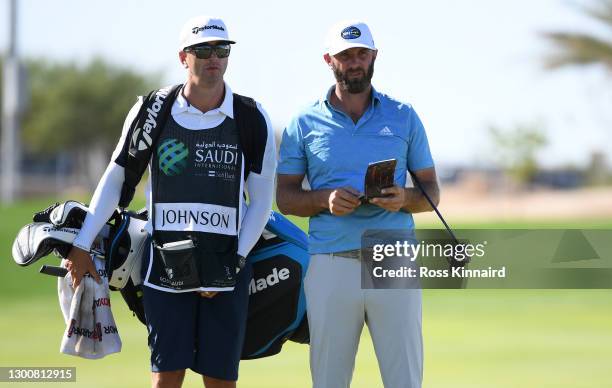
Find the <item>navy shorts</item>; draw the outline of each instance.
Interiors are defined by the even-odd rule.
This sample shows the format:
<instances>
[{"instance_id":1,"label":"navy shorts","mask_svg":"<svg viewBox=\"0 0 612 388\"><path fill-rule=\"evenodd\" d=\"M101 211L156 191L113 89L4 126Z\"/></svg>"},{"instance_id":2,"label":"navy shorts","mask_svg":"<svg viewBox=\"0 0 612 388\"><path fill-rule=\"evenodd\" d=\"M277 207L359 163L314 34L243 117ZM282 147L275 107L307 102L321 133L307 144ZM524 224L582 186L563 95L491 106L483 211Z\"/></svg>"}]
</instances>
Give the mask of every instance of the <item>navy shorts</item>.
<instances>
[{"instance_id":1,"label":"navy shorts","mask_svg":"<svg viewBox=\"0 0 612 388\"><path fill-rule=\"evenodd\" d=\"M196 292L178 293L163 292L149 287L143 287L143 298L148 331L148 344L151 351L151 371L160 372L189 369L203 375L223 380L236 381L238 377L238 370L245 334L248 305L248 288L252 275L252 265L249 261L239 273L235 290L227 292L220 292L211 299L202 297ZM144 272L148 264L148 260L143 260Z\"/></svg>"}]
</instances>

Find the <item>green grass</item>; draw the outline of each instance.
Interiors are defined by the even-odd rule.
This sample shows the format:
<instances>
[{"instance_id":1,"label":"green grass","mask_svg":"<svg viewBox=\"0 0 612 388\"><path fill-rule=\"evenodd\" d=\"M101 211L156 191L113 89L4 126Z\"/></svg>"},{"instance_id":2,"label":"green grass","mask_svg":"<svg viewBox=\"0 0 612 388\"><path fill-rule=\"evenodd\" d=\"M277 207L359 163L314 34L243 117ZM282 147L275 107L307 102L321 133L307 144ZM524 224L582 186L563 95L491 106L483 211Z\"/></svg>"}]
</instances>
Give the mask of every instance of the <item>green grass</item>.
<instances>
[{"instance_id":1,"label":"green grass","mask_svg":"<svg viewBox=\"0 0 612 388\"><path fill-rule=\"evenodd\" d=\"M604 387L610 384L610 364L612 360L612 290L424 290L423 317L425 356L424 387L501 387ZM57 300L56 279L36 273L40 263L26 268L17 267L11 259L10 247L19 227L28 222L33 211L47 206L47 200L25 202L9 208L0 208L4 221L0 226L0 250L4 253L0 266L3 279L0 285L0 366L76 366L78 383L64 384L70 387L140 387L149 385L149 367L146 330L129 312L116 292L112 294L113 310L123 341L122 353L94 361L59 354L59 346L64 327ZM307 346L288 343L280 355L262 360L245 361L241 363L240 387L310 387ZM352 387L382 387L372 345L368 333L364 330L357 358ZM478 224L459 223L456 227L612 227L612 222L592 220L545 221L534 224L485 222ZM189 372L185 387L202 386L198 375ZM58 259L50 257L40 261L49 264L58 264ZM42 386L24 383L19 386ZM305 221L299 220L299 225L305 227Z\"/></svg>"}]
</instances>

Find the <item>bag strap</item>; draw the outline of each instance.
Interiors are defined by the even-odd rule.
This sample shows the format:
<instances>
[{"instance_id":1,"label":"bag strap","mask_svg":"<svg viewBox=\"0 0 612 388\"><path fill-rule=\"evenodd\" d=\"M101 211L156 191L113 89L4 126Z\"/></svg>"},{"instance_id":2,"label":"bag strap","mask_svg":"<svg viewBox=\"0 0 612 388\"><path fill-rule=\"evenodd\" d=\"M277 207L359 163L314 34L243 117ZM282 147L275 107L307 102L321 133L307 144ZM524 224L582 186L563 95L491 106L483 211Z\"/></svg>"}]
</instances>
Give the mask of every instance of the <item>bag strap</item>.
<instances>
[{"instance_id":1,"label":"bag strap","mask_svg":"<svg viewBox=\"0 0 612 388\"><path fill-rule=\"evenodd\" d=\"M133 198L136 187L140 181L149 163L153 150L156 146L160 134L170 113L172 105L181 89L182 84L175 85L151 91L143 100L141 107L136 117L131 123L129 131L129 150L125 167L125 177L120 196L119 207L125 210Z\"/></svg>"},{"instance_id":2,"label":"bag strap","mask_svg":"<svg viewBox=\"0 0 612 388\"><path fill-rule=\"evenodd\" d=\"M245 170L244 179L246 180L250 172L260 173L262 168L262 158L258 157L257 152L262 140L264 145L264 151L267 138L267 124L254 99L234 93L233 98L234 117L239 134L240 141L245 160Z\"/></svg>"},{"instance_id":3,"label":"bag strap","mask_svg":"<svg viewBox=\"0 0 612 388\"><path fill-rule=\"evenodd\" d=\"M125 178L122 188L119 204L119 208L126 209L133 198L136 187L140 181L150 161L152 153L156 146L157 141L171 111L171 107L179 93L183 84L178 84L173 86L151 91L149 95L143 98L143 102L138 114L131 124L129 131L130 137L129 151L125 167ZM245 160L245 169L244 180L248 177L249 171L261 172L261 159L256 156L258 141L267 141L267 125L263 116L257 107L257 103L252 98L233 93L233 100L234 115Z\"/></svg>"}]
</instances>

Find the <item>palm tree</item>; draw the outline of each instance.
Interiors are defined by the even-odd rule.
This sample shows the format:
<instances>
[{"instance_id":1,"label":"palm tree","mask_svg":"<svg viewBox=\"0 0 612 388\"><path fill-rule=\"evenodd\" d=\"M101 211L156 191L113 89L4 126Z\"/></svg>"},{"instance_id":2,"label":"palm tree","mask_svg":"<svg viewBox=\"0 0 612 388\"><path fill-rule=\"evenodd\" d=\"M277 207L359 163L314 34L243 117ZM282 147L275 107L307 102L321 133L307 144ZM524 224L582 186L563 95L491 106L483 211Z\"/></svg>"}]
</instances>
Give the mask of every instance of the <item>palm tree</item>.
<instances>
[{"instance_id":1,"label":"palm tree","mask_svg":"<svg viewBox=\"0 0 612 388\"><path fill-rule=\"evenodd\" d=\"M590 34L584 33L554 32L548 32L543 35L554 44L556 48L555 52L549 55L545 59L545 67L552 69L573 65L581 65L600 64L604 66L608 71L612 72L612 39L607 39ZM606 26L612 33L612 0L599 0L600 5L592 7L584 7L584 12Z\"/></svg>"}]
</instances>

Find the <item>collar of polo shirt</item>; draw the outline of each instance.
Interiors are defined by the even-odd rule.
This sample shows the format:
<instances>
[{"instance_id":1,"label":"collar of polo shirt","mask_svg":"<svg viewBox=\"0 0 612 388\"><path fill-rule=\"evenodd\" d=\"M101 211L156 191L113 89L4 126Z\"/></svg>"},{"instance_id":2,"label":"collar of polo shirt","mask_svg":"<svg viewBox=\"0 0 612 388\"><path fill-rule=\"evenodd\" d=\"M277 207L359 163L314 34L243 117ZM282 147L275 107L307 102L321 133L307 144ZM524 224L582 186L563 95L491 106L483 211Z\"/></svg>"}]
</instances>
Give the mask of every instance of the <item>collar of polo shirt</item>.
<instances>
[{"instance_id":1,"label":"collar of polo shirt","mask_svg":"<svg viewBox=\"0 0 612 388\"><path fill-rule=\"evenodd\" d=\"M215 114L219 112L233 119L234 118L233 107L233 94L231 89L227 83L224 83L225 87L225 95L222 104L217 108L207 112L202 112L198 109L190 104L183 94L182 90L177 97L176 102L172 108L172 115L178 114L186 112L196 114Z\"/></svg>"},{"instance_id":2,"label":"collar of polo shirt","mask_svg":"<svg viewBox=\"0 0 612 388\"><path fill-rule=\"evenodd\" d=\"M336 85L332 85L326 92L322 97L320 101L322 103L329 104L331 107L330 100L331 95L335 90ZM375 105L379 104L381 101L380 93L376 91L376 89L372 85L371 91L372 95L372 99Z\"/></svg>"}]
</instances>

